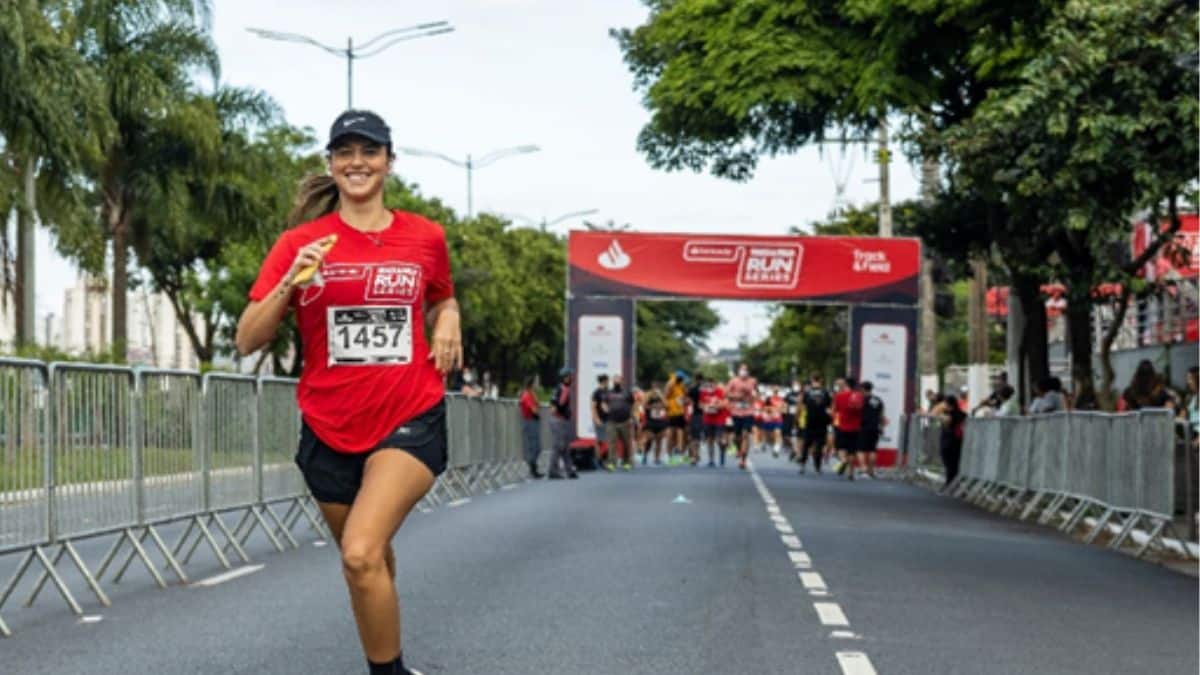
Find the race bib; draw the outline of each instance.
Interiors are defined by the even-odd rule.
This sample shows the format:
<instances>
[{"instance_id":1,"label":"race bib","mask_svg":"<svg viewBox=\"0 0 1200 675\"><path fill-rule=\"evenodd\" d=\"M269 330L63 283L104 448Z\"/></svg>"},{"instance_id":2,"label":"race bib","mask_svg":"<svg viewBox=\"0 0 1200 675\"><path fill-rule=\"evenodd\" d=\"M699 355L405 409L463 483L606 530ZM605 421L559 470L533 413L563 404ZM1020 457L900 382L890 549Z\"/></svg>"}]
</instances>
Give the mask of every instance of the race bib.
<instances>
[{"instance_id":1,"label":"race bib","mask_svg":"<svg viewBox=\"0 0 1200 675\"><path fill-rule=\"evenodd\" d=\"M651 408L650 415L651 419L657 420L661 420L667 417L665 409L659 408Z\"/></svg>"},{"instance_id":2,"label":"race bib","mask_svg":"<svg viewBox=\"0 0 1200 675\"><path fill-rule=\"evenodd\" d=\"M412 359L411 306L380 306L334 307L327 308L327 327L328 365L378 365L382 364L401 365L410 363Z\"/></svg>"}]
</instances>

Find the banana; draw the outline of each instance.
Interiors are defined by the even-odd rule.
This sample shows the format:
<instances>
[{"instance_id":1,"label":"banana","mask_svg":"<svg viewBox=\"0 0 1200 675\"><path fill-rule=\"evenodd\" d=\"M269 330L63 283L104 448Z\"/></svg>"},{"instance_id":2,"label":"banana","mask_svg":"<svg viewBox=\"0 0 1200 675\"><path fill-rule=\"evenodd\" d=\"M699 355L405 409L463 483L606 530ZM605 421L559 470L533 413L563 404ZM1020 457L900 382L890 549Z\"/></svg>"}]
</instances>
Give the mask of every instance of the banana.
<instances>
[{"instance_id":1,"label":"banana","mask_svg":"<svg viewBox=\"0 0 1200 675\"><path fill-rule=\"evenodd\" d=\"M308 283L311 280L318 269L319 265L311 265L301 269L296 273L292 279L292 284L298 286ZM322 256L327 255L337 241L337 234L329 234L323 241L321 245L322 252Z\"/></svg>"}]
</instances>

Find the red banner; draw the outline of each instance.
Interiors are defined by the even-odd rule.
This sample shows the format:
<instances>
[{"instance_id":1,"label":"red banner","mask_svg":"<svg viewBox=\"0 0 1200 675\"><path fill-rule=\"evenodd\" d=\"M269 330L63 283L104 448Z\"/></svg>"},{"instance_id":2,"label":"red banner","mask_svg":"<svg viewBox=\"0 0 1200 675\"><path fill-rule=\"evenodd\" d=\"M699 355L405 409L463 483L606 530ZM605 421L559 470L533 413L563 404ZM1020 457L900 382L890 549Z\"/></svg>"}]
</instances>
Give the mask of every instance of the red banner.
<instances>
[{"instance_id":1,"label":"red banner","mask_svg":"<svg viewBox=\"0 0 1200 675\"><path fill-rule=\"evenodd\" d=\"M917 239L864 237L738 236L571 231L568 246L571 293L577 296L661 297L913 305L917 304L921 246Z\"/></svg>"},{"instance_id":2,"label":"red banner","mask_svg":"<svg viewBox=\"0 0 1200 675\"><path fill-rule=\"evenodd\" d=\"M1200 275L1200 216L1193 214L1180 214L1181 227L1172 241L1166 243L1160 250L1160 254L1146 264L1141 274L1148 280L1163 280L1171 277L1173 272L1183 279L1195 278ZM1141 255L1156 236L1149 223L1144 222L1134 223L1134 229L1131 241L1131 252L1134 257ZM1164 220L1160 226L1160 231L1168 230L1169 222Z\"/></svg>"}]
</instances>

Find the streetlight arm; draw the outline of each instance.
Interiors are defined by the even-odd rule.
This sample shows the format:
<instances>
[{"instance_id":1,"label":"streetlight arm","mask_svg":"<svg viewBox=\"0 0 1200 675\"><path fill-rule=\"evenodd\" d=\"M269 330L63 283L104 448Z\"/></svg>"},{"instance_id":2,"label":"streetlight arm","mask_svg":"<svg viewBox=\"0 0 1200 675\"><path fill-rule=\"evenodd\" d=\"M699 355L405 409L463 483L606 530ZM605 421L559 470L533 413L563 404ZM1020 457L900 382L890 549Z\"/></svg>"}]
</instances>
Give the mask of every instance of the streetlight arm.
<instances>
[{"instance_id":1,"label":"streetlight arm","mask_svg":"<svg viewBox=\"0 0 1200 675\"><path fill-rule=\"evenodd\" d=\"M424 31L436 29L448 29L443 32L453 31L448 22L444 21L429 22L401 28L390 30L380 34L367 41L356 46L362 49L369 49L376 43L385 38L395 35L416 31Z\"/></svg>"},{"instance_id":2,"label":"streetlight arm","mask_svg":"<svg viewBox=\"0 0 1200 675\"><path fill-rule=\"evenodd\" d=\"M491 164L498 160L512 155L532 153L540 151L540 147L536 145L523 145L514 147L497 150L485 155L473 163L475 168L482 168Z\"/></svg>"},{"instance_id":3,"label":"streetlight arm","mask_svg":"<svg viewBox=\"0 0 1200 675\"><path fill-rule=\"evenodd\" d=\"M332 54L342 57L347 56L347 50L334 47L321 43L307 36L294 33L282 32L256 28L247 28L247 31L262 38L280 41L308 44L319 48Z\"/></svg>"},{"instance_id":4,"label":"streetlight arm","mask_svg":"<svg viewBox=\"0 0 1200 675\"><path fill-rule=\"evenodd\" d=\"M547 228L548 227L555 225L571 218L598 213L598 209L593 208L593 209L582 210L564 214L546 223Z\"/></svg>"},{"instance_id":5,"label":"streetlight arm","mask_svg":"<svg viewBox=\"0 0 1200 675\"><path fill-rule=\"evenodd\" d=\"M391 40L376 48L364 51L355 50L353 53L354 58L363 59L368 58L378 54L386 50L392 46L401 42L410 40L453 32L453 28L449 27L436 30L399 36Z\"/></svg>"},{"instance_id":6,"label":"streetlight arm","mask_svg":"<svg viewBox=\"0 0 1200 675\"><path fill-rule=\"evenodd\" d=\"M401 146L396 146L395 150L404 154L412 156L437 158L450 163L461 168L467 168L466 162L453 158L441 153L423 149Z\"/></svg>"}]
</instances>

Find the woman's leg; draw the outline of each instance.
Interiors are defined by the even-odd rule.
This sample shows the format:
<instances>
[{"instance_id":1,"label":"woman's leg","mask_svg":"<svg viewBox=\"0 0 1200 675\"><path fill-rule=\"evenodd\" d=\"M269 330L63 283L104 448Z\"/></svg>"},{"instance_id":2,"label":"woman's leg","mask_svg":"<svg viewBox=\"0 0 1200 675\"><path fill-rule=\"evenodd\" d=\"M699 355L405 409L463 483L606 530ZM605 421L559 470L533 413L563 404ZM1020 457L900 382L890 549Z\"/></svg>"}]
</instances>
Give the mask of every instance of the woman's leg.
<instances>
[{"instance_id":1,"label":"woman's leg","mask_svg":"<svg viewBox=\"0 0 1200 675\"><path fill-rule=\"evenodd\" d=\"M334 538L336 545L341 549L341 541L346 519L349 517L350 506L344 504L328 502L317 502L321 512ZM395 578L395 557L393 549L389 542L385 552L387 566L390 577Z\"/></svg>"},{"instance_id":2,"label":"woman's leg","mask_svg":"<svg viewBox=\"0 0 1200 675\"><path fill-rule=\"evenodd\" d=\"M366 657L374 663L387 663L400 655L400 618L397 594L393 578L394 562L388 564L391 539L412 509L433 485L435 476L425 465L409 453L393 449L383 449L375 452L366 460L361 488L345 520L340 538L343 568L360 637Z\"/></svg>"}]
</instances>

